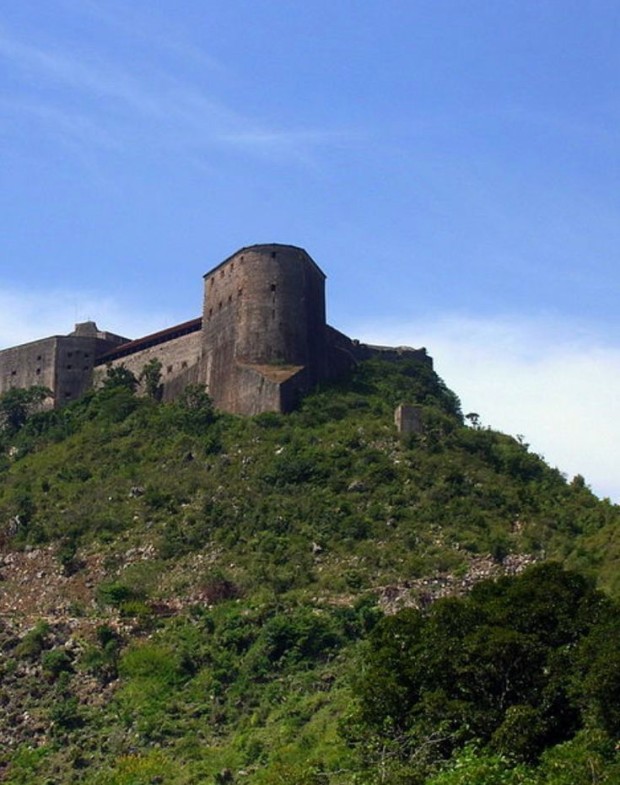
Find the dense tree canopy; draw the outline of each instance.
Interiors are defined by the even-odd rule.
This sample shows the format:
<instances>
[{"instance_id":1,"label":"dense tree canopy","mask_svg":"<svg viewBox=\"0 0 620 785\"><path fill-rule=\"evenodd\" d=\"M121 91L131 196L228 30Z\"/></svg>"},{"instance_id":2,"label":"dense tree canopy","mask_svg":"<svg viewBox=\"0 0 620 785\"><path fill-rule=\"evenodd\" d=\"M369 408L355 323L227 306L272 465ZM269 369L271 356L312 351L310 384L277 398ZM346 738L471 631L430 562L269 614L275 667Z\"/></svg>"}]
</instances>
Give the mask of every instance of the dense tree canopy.
<instances>
[{"instance_id":1,"label":"dense tree canopy","mask_svg":"<svg viewBox=\"0 0 620 785\"><path fill-rule=\"evenodd\" d=\"M53 395L52 391L43 386L33 386L28 388L11 388L0 396L0 426L10 434L16 433L26 422L29 415L39 407L45 400Z\"/></svg>"},{"instance_id":2,"label":"dense tree canopy","mask_svg":"<svg viewBox=\"0 0 620 785\"><path fill-rule=\"evenodd\" d=\"M563 570L559 564L549 563L528 569L523 575L477 585L468 597L439 600L426 612L408 609L383 620L372 633L356 684L360 707L356 732L365 749L389 748L395 761L444 760L467 743L477 742L495 753L532 763L547 749L570 739L582 728L595 726L612 739L620 736L620 663L618 629L620 610L578 573Z\"/></svg>"}]
</instances>

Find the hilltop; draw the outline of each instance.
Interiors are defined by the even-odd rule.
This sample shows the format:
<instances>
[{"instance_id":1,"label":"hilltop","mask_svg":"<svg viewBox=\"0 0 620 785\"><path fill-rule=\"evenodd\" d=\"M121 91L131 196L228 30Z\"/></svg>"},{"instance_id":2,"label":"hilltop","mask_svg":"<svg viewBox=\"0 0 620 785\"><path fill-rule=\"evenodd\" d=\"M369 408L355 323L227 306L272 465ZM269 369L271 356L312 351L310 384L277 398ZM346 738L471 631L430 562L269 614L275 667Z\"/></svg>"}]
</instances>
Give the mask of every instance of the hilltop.
<instances>
[{"instance_id":1,"label":"hilltop","mask_svg":"<svg viewBox=\"0 0 620 785\"><path fill-rule=\"evenodd\" d=\"M373 359L359 364L343 381L318 388L290 414L267 412L248 418L216 411L200 387L192 386L177 400L165 403L135 395L130 378L117 373L104 387L59 410L32 415L18 431L4 433L0 463L0 640L4 711L0 731L5 781L62 783L331 782L375 781L342 727L353 706L351 674L379 618L406 608L426 610L442 597L464 596L484 578L518 574L549 559L579 571L613 598L618 598L618 507L594 497L581 477L566 479L520 441L478 425L476 417L463 418L457 397L426 363L404 358L394 363ZM403 401L422 407L423 433L401 438L393 425L394 407Z\"/></svg>"}]
</instances>

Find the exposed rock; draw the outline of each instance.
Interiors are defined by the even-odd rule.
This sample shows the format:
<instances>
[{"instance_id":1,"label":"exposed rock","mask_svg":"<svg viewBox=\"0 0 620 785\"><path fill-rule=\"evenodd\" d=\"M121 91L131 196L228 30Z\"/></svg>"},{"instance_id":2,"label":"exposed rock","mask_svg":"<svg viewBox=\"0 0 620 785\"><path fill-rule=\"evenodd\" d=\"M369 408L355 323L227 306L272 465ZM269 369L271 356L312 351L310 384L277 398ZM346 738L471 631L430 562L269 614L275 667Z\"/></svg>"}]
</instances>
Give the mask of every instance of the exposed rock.
<instances>
[{"instance_id":1,"label":"exposed rock","mask_svg":"<svg viewBox=\"0 0 620 785\"><path fill-rule=\"evenodd\" d=\"M393 614L404 608L410 607L421 609L444 597L465 595L474 585L480 581L505 575L516 575L537 561L537 557L531 554L508 554L502 562L498 562L490 555L472 558L465 575L457 575L448 572L438 573L432 576L379 588L379 605L387 614Z\"/></svg>"}]
</instances>

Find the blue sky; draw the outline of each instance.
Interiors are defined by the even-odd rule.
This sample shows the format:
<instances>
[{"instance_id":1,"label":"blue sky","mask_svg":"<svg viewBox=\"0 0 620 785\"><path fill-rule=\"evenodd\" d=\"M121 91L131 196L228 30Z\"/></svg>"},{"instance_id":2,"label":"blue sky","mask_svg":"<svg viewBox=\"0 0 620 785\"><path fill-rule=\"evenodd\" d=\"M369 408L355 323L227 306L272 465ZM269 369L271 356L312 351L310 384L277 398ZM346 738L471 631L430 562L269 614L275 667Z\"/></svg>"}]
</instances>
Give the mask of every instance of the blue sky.
<instances>
[{"instance_id":1,"label":"blue sky","mask_svg":"<svg viewBox=\"0 0 620 785\"><path fill-rule=\"evenodd\" d=\"M618 273L620 241L620 3L593 0L308 0L302 3L279 0L36 0L3 5L0 19L0 347L70 329L74 321L92 317L104 328L136 336L200 313L201 275L240 246L267 241L303 245L328 275L329 322L361 339L427 346L442 377L486 423L519 434L568 475L581 472L597 492L620 500L615 446L620 443Z\"/></svg>"}]
</instances>

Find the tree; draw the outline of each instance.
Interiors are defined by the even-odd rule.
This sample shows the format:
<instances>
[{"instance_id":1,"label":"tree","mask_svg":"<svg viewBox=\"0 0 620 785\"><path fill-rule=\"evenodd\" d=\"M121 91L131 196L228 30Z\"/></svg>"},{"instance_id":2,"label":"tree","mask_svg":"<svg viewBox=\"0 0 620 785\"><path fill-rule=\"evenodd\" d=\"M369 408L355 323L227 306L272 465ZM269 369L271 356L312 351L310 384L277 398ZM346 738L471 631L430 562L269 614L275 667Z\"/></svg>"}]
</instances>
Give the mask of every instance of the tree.
<instances>
[{"instance_id":1,"label":"tree","mask_svg":"<svg viewBox=\"0 0 620 785\"><path fill-rule=\"evenodd\" d=\"M53 397L53 392L44 386L33 386L28 388L11 388L0 396L0 424L4 431L10 434L16 433L26 422L29 416L48 398Z\"/></svg>"},{"instance_id":2,"label":"tree","mask_svg":"<svg viewBox=\"0 0 620 785\"><path fill-rule=\"evenodd\" d=\"M193 411L213 410L212 400L206 391L205 385L192 383L186 386L180 398L180 403L183 408Z\"/></svg>"},{"instance_id":3,"label":"tree","mask_svg":"<svg viewBox=\"0 0 620 785\"><path fill-rule=\"evenodd\" d=\"M426 761L444 760L472 741L491 751L528 762L536 761L544 750L572 739L578 731L593 722L615 739L620 731L620 657L617 652L620 633L610 634L620 627L620 610L578 573L566 571L556 564L546 564L534 567L519 576L480 583L467 598L438 600L427 612L408 610L382 620L372 633L356 685L359 702L355 740L367 749L393 749L393 759L411 764L420 760L422 750L428 750Z\"/></svg>"},{"instance_id":4,"label":"tree","mask_svg":"<svg viewBox=\"0 0 620 785\"><path fill-rule=\"evenodd\" d=\"M103 389L110 390L119 388L123 388L127 389L133 393L137 390L138 382L136 376L122 364L118 366L107 365L106 376L102 385Z\"/></svg>"},{"instance_id":5,"label":"tree","mask_svg":"<svg viewBox=\"0 0 620 785\"><path fill-rule=\"evenodd\" d=\"M471 412L465 415L465 419L469 421L472 427L476 429L480 429L481 427L480 415L475 412Z\"/></svg>"},{"instance_id":6,"label":"tree","mask_svg":"<svg viewBox=\"0 0 620 785\"><path fill-rule=\"evenodd\" d=\"M215 420L215 415L212 400L206 391L205 386L200 384L188 384L179 399L179 403L186 425L199 430L208 426Z\"/></svg>"},{"instance_id":7,"label":"tree","mask_svg":"<svg viewBox=\"0 0 620 785\"><path fill-rule=\"evenodd\" d=\"M161 400L163 390L161 382L162 374L162 363L156 358L152 358L143 368L139 376L139 381L143 383L147 394L150 398L157 401Z\"/></svg>"},{"instance_id":8,"label":"tree","mask_svg":"<svg viewBox=\"0 0 620 785\"><path fill-rule=\"evenodd\" d=\"M105 377L100 387L91 399L90 409L93 416L98 416L102 421L113 422L121 422L139 406L140 402L136 395L138 381L135 375L123 365L115 366L108 364Z\"/></svg>"}]
</instances>

